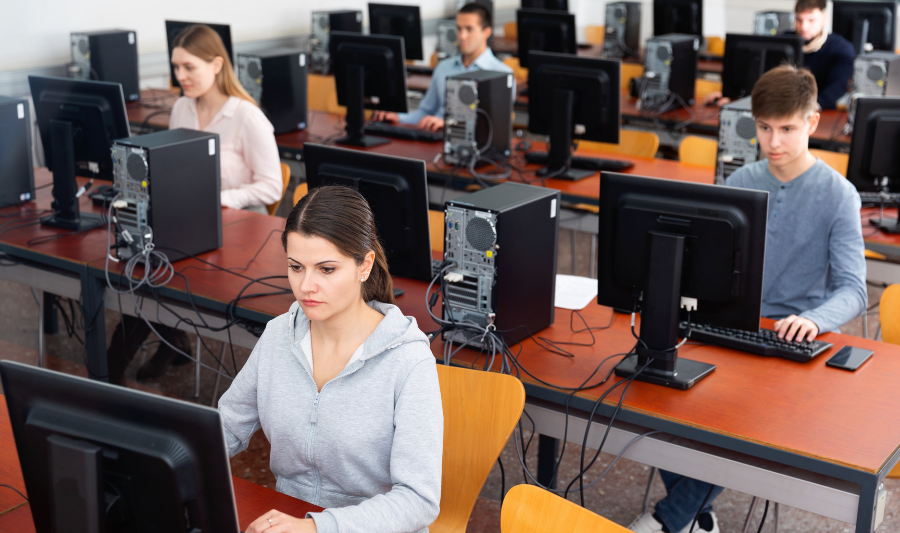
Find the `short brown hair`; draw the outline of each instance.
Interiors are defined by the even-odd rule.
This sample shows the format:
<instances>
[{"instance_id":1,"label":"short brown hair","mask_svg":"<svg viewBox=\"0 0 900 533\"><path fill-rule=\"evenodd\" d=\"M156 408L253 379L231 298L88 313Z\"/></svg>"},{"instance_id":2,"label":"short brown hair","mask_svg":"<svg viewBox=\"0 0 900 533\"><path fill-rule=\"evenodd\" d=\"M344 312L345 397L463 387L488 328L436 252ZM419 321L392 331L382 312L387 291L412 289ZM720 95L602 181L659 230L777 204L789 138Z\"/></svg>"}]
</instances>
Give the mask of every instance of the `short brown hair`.
<instances>
[{"instance_id":1,"label":"short brown hair","mask_svg":"<svg viewBox=\"0 0 900 533\"><path fill-rule=\"evenodd\" d=\"M323 238L335 246L343 254L354 259L357 265L361 264L369 250L375 253L374 264L367 280L363 283L361 296L365 302L375 300L384 303L394 304L393 287L384 250L378 238L373 214L367 200L358 192L345 186L329 185L313 189L300 199L288 216L282 236L282 243L286 252L288 234L294 232L306 236L315 236Z\"/></svg>"},{"instance_id":2,"label":"short brown hair","mask_svg":"<svg viewBox=\"0 0 900 533\"><path fill-rule=\"evenodd\" d=\"M471 2L462 6L458 12L460 14L477 14L480 18L482 29L485 29L492 26L492 15L490 9L481 3Z\"/></svg>"},{"instance_id":3,"label":"short brown hair","mask_svg":"<svg viewBox=\"0 0 900 533\"><path fill-rule=\"evenodd\" d=\"M813 113L818 110L817 97L817 85L814 77L810 71L789 65L782 65L767 72L757 81L752 90L751 101L752 115L757 118L787 118L799 113L806 119Z\"/></svg>"},{"instance_id":4,"label":"short brown hair","mask_svg":"<svg viewBox=\"0 0 900 533\"><path fill-rule=\"evenodd\" d=\"M825 11L827 7L827 0L797 0L795 7L795 13L799 13L813 10L817 9L823 11Z\"/></svg>"}]
</instances>

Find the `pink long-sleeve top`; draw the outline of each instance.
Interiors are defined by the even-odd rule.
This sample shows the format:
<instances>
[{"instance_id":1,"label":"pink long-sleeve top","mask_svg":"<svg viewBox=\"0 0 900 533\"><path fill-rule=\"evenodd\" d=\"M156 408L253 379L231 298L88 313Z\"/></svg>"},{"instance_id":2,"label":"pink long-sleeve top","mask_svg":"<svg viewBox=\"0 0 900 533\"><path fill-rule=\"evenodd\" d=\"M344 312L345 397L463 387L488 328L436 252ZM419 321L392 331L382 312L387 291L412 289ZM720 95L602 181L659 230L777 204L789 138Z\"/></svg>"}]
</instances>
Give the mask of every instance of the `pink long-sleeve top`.
<instances>
[{"instance_id":1,"label":"pink long-sleeve top","mask_svg":"<svg viewBox=\"0 0 900 533\"><path fill-rule=\"evenodd\" d=\"M282 179L279 155L274 136L274 128L259 108L246 100L232 96L207 126L202 131L219 134L220 141L221 204L228 207L239 208L262 206L276 202L282 195ZM194 98L181 97L175 103L171 111L169 129L182 128L201 130Z\"/></svg>"}]
</instances>

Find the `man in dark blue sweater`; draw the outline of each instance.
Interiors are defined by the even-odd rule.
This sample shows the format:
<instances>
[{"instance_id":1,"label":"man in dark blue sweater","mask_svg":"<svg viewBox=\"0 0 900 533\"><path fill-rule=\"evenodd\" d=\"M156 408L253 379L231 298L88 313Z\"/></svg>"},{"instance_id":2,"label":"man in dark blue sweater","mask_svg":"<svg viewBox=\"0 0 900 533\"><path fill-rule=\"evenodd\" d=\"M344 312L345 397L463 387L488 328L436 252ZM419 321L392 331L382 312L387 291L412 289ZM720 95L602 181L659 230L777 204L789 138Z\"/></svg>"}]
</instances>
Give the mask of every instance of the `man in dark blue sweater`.
<instances>
[{"instance_id":1,"label":"man in dark blue sweater","mask_svg":"<svg viewBox=\"0 0 900 533\"><path fill-rule=\"evenodd\" d=\"M813 72L818 88L818 103L822 109L834 109L838 99L846 93L853 74L853 66L855 54L852 44L839 34L825 34L825 12L828 0L798 0L795 6L795 32L804 39L804 53L803 66Z\"/></svg>"}]
</instances>

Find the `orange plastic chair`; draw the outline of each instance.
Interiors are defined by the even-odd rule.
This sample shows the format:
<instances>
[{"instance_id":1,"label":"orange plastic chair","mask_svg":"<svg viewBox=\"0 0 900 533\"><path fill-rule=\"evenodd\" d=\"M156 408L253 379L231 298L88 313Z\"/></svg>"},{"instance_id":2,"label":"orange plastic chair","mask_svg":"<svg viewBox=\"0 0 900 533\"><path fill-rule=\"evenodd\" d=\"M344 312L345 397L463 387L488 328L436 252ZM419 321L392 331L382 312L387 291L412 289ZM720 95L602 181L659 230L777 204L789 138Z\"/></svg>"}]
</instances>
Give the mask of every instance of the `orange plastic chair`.
<instances>
[{"instance_id":1,"label":"orange plastic chair","mask_svg":"<svg viewBox=\"0 0 900 533\"><path fill-rule=\"evenodd\" d=\"M532 485L517 485L509 490L503 502L501 510L501 533L543 533L549 531L557 533L628 533L629 530L605 518L550 492Z\"/></svg>"},{"instance_id":2,"label":"orange plastic chair","mask_svg":"<svg viewBox=\"0 0 900 533\"><path fill-rule=\"evenodd\" d=\"M292 208L298 203L300 199L308 193L308 184L304 182L297 185L294 191L293 195L293 199Z\"/></svg>"},{"instance_id":3,"label":"orange plastic chair","mask_svg":"<svg viewBox=\"0 0 900 533\"><path fill-rule=\"evenodd\" d=\"M620 140L619 144L604 143L589 141L579 141L578 146L580 150L614 153L646 158L654 158L659 148L659 138L656 133L630 130L620 130Z\"/></svg>"},{"instance_id":4,"label":"orange plastic chair","mask_svg":"<svg viewBox=\"0 0 900 533\"><path fill-rule=\"evenodd\" d=\"M678 150L680 163L710 168L716 168L717 146L717 141L713 139L708 139L696 136L687 136L682 140Z\"/></svg>"},{"instance_id":5,"label":"orange plastic chair","mask_svg":"<svg viewBox=\"0 0 900 533\"><path fill-rule=\"evenodd\" d=\"M702 104L710 93L716 92L721 93L722 91L722 82L717 82L708 80L701 78L697 78L695 86L695 100L698 104Z\"/></svg>"},{"instance_id":6,"label":"orange plastic chair","mask_svg":"<svg viewBox=\"0 0 900 533\"><path fill-rule=\"evenodd\" d=\"M510 39L517 39L518 34L517 31L517 23L515 22L511 21L504 24L504 37Z\"/></svg>"},{"instance_id":7,"label":"orange plastic chair","mask_svg":"<svg viewBox=\"0 0 900 533\"><path fill-rule=\"evenodd\" d=\"M275 215L283 199L290 181L291 172L289 167L286 163L282 162L281 167L283 183L282 194L276 202L266 206L269 215Z\"/></svg>"},{"instance_id":8,"label":"orange plastic chair","mask_svg":"<svg viewBox=\"0 0 900 533\"><path fill-rule=\"evenodd\" d=\"M503 60L503 63L511 68L517 83L520 85L527 82L528 76L528 69L521 67L518 57L508 57Z\"/></svg>"},{"instance_id":9,"label":"orange plastic chair","mask_svg":"<svg viewBox=\"0 0 900 533\"><path fill-rule=\"evenodd\" d=\"M444 249L444 233L445 213L442 211L437 211L429 210L429 226L432 251L443 253Z\"/></svg>"},{"instance_id":10,"label":"orange plastic chair","mask_svg":"<svg viewBox=\"0 0 900 533\"><path fill-rule=\"evenodd\" d=\"M434 52L431 56L429 61L431 68L435 68L437 65L439 61L438 57L437 52Z\"/></svg>"},{"instance_id":11,"label":"orange plastic chair","mask_svg":"<svg viewBox=\"0 0 900 533\"><path fill-rule=\"evenodd\" d=\"M724 56L725 48L725 41L723 38L716 36L706 36L707 46L707 50L710 54L720 56Z\"/></svg>"},{"instance_id":12,"label":"orange plastic chair","mask_svg":"<svg viewBox=\"0 0 900 533\"><path fill-rule=\"evenodd\" d=\"M437 368L440 385L444 419L444 433L440 512L436 520L429 528L430 533L465 533L469 518L486 479L522 415L526 393L520 380L508 375L448 366L439 364Z\"/></svg>"},{"instance_id":13,"label":"orange plastic chair","mask_svg":"<svg viewBox=\"0 0 900 533\"><path fill-rule=\"evenodd\" d=\"M346 108L338 105L335 81L334 76L325 76L317 74L308 74L307 78L308 100L308 108L314 110L322 111L335 114L346 114Z\"/></svg>"},{"instance_id":14,"label":"orange plastic chair","mask_svg":"<svg viewBox=\"0 0 900 533\"><path fill-rule=\"evenodd\" d=\"M604 43L605 35L605 26L587 26L585 29L586 42L590 44L598 45L602 45Z\"/></svg>"},{"instance_id":15,"label":"orange plastic chair","mask_svg":"<svg viewBox=\"0 0 900 533\"><path fill-rule=\"evenodd\" d=\"M621 78L621 86L622 90L627 90L630 82L633 78L644 76L644 68L642 64L634 63L622 63Z\"/></svg>"},{"instance_id":16,"label":"orange plastic chair","mask_svg":"<svg viewBox=\"0 0 900 533\"><path fill-rule=\"evenodd\" d=\"M816 149L810 149L809 151L815 156L821 159L829 166L841 174L846 177L849 159L849 154Z\"/></svg>"},{"instance_id":17,"label":"orange plastic chair","mask_svg":"<svg viewBox=\"0 0 900 533\"><path fill-rule=\"evenodd\" d=\"M900 344L900 284L892 284L887 287L882 294L879 304L879 315L881 327L882 341L894 344ZM889 473L887 477L896 479L900 477L900 464Z\"/></svg>"}]
</instances>

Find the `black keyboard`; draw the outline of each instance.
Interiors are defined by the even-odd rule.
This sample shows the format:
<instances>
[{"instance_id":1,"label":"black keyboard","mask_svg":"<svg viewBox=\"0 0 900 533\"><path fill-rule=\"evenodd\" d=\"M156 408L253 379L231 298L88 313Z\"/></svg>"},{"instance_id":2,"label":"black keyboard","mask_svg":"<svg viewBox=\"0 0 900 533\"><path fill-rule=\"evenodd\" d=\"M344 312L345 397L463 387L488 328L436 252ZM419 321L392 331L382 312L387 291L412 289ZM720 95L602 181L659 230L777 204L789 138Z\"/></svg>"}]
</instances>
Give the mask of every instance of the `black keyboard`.
<instances>
[{"instance_id":1,"label":"black keyboard","mask_svg":"<svg viewBox=\"0 0 900 533\"><path fill-rule=\"evenodd\" d=\"M434 132L422 130L413 127L393 125L383 122L371 122L365 126L364 134L406 140L426 142L442 142L444 137L442 131Z\"/></svg>"},{"instance_id":2,"label":"black keyboard","mask_svg":"<svg viewBox=\"0 0 900 533\"><path fill-rule=\"evenodd\" d=\"M900 193L878 192L858 192L859 195L863 204L873 203L878 204L882 203L882 202L890 204L900 203Z\"/></svg>"},{"instance_id":3,"label":"black keyboard","mask_svg":"<svg viewBox=\"0 0 900 533\"><path fill-rule=\"evenodd\" d=\"M427 75L429 76L433 74L433 68L429 66L419 65L407 65L406 70L407 74L414 74Z\"/></svg>"},{"instance_id":4,"label":"black keyboard","mask_svg":"<svg viewBox=\"0 0 900 533\"><path fill-rule=\"evenodd\" d=\"M572 156L571 161L571 167L578 169L600 171L620 171L632 168L634 164L628 161L602 159L577 156ZM529 152L525 154L526 161L536 164L541 164L546 165L548 161L548 154L545 152Z\"/></svg>"},{"instance_id":5,"label":"black keyboard","mask_svg":"<svg viewBox=\"0 0 900 533\"><path fill-rule=\"evenodd\" d=\"M696 324L692 324L689 338L695 341L712 344L765 356L778 357L803 362L810 360L831 348L832 344L816 340L809 342L789 342L778 339L775 330L761 329L756 333L733 329L716 327ZM681 327L682 336L685 332L686 324L682 322Z\"/></svg>"}]
</instances>

